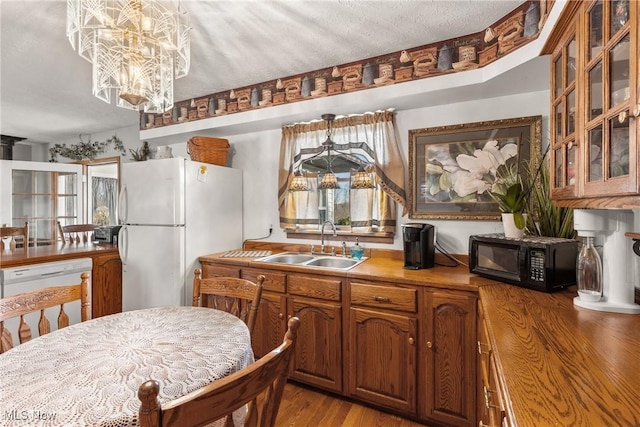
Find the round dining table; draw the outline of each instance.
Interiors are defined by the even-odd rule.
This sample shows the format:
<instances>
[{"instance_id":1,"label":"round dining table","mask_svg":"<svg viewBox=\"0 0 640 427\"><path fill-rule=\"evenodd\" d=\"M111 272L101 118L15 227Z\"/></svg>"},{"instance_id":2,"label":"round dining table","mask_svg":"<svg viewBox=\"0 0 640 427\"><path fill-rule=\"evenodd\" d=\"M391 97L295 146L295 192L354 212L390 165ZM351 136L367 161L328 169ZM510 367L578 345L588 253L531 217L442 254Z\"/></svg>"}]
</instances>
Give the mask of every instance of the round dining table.
<instances>
[{"instance_id":1,"label":"round dining table","mask_svg":"<svg viewBox=\"0 0 640 427\"><path fill-rule=\"evenodd\" d=\"M75 324L24 343L0 355L0 426L97 426L120 427L137 426L140 403L137 394L140 385L151 378L160 384L159 402L163 403L175 399L248 366L254 361L249 331L244 322L231 314L211 308L193 307L160 307L120 313Z\"/></svg>"}]
</instances>

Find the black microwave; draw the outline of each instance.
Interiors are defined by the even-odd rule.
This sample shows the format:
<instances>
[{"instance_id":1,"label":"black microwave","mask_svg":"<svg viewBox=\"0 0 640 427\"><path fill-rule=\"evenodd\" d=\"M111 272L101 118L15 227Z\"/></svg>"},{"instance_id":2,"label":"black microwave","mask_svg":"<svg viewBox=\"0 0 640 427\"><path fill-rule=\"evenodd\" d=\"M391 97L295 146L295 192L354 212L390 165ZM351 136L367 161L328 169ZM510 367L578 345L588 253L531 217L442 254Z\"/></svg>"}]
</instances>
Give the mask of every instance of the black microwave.
<instances>
[{"instance_id":1,"label":"black microwave","mask_svg":"<svg viewBox=\"0 0 640 427\"><path fill-rule=\"evenodd\" d=\"M547 237L527 236L519 239L505 238L503 234L487 234L485 235L471 235L469 241L469 266L470 272L483 277L545 292L550 292L561 289L576 283L576 261L578 253L578 240Z\"/></svg>"}]
</instances>

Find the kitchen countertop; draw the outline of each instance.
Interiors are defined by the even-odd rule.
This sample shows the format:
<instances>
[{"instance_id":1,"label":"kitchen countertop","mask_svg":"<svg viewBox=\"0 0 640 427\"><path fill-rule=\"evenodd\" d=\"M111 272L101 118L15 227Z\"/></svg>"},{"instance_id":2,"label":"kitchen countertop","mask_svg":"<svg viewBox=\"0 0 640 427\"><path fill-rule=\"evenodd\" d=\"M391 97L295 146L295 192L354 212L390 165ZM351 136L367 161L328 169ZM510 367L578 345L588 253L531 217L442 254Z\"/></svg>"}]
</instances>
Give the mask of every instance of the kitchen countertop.
<instances>
[{"instance_id":1,"label":"kitchen countertop","mask_svg":"<svg viewBox=\"0 0 640 427\"><path fill-rule=\"evenodd\" d=\"M575 287L550 294L503 284L480 286L479 292L502 390L509 399L505 407L510 426L640 426L640 315L620 314L595 311L573 306L573 297L577 295Z\"/></svg>"},{"instance_id":2,"label":"kitchen countertop","mask_svg":"<svg viewBox=\"0 0 640 427\"><path fill-rule=\"evenodd\" d=\"M352 279L383 281L412 285L436 287L466 291L477 292L479 284L494 282L469 273L468 267L461 265L454 267L437 266L429 269L415 270L408 270L403 268L403 259L398 256L398 251L378 250L373 249L364 254L369 258L364 262L346 271L337 270L319 267L297 266L292 264L274 264L255 261L260 258L236 257L222 257L226 252L218 253L199 257L200 262L213 262L235 266L257 268L267 270L277 270L291 272L299 272L309 274L320 274L324 276L337 276ZM273 255L286 250L271 249Z\"/></svg>"},{"instance_id":3,"label":"kitchen countertop","mask_svg":"<svg viewBox=\"0 0 640 427\"><path fill-rule=\"evenodd\" d=\"M97 244L90 243L86 244L72 244L64 245L58 242L58 244L45 246L29 247L26 254L21 248L11 253L3 251L0 255L0 268L8 268L27 265L71 259L94 256L98 253L106 253L117 252L118 249L116 245L103 243Z\"/></svg>"}]
</instances>

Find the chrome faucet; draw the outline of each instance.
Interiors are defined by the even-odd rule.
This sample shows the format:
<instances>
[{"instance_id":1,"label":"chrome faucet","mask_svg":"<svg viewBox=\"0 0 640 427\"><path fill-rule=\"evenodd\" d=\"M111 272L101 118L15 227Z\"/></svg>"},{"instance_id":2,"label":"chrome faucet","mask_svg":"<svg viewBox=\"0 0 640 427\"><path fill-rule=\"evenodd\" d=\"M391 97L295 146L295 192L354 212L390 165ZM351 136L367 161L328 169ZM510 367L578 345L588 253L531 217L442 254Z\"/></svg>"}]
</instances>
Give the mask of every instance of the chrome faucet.
<instances>
[{"instance_id":1,"label":"chrome faucet","mask_svg":"<svg viewBox=\"0 0 640 427\"><path fill-rule=\"evenodd\" d=\"M321 247L320 252L324 254L324 246L325 248L324 241L324 229L326 224L330 224L332 226L333 232L333 237L337 236L336 226L335 226L333 222L332 222L328 220L323 222L321 229Z\"/></svg>"}]
</instances>

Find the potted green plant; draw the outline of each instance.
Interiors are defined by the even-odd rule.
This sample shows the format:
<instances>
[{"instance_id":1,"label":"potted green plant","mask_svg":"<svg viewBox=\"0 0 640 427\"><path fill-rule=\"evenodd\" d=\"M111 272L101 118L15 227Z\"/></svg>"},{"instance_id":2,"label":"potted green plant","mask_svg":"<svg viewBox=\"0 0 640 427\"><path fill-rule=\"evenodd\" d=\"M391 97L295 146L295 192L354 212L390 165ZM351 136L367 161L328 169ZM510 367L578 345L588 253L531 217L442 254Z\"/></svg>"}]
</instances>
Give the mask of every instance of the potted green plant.
<instances>
[{"instance_id":1,"label":"potted green plant","mask_svg":"<svg viewBox=\"0 0 640 427\"><path fill-rule=\"evenodd\" d=\"M544 160L540 165L539 170L529 170L527 178L529 187L531 191L529 198L529 210L531 213L527 219L527 232L533 235L564 238L571 239L575 239L577 235L573 225L573 209L568 207L559 207L554 204L550 197L550 177L548 160Z\"/></svg>"},{"instance_id":2,"label":"potted green plant","mask_svg":"<svg viewBox=\"0 0 640 427\"><path fill-rule=\"evenodd\" d=\"M524 187L519 171L517 161L508 165L504 164L498 167L494 181L489 192L490 197L496 202L502 215L505 237L517 238L521 238L524 234L526 224L528 191Z\"/></svg>"},{"instance_id":3,"label":"potted green plant","mask_svg":"<svg viewBox=\"0 0 640 427\"><path fill-rule=\"evenodd\" d=\"M505 230L505 237L511 237L518 238L523 236L526 223L526 216L527 196L520 182L510 183L504 190L499 189L495 189L490 192L490 195L497 204L502 214L502 219Z\"/></svg>"}]
</instances>

